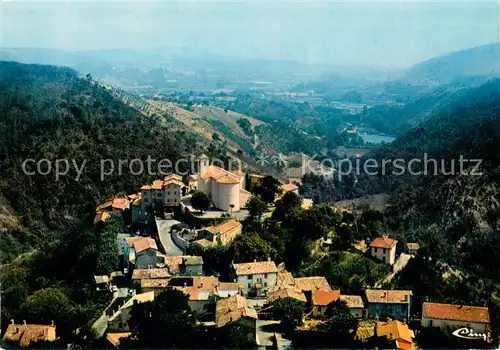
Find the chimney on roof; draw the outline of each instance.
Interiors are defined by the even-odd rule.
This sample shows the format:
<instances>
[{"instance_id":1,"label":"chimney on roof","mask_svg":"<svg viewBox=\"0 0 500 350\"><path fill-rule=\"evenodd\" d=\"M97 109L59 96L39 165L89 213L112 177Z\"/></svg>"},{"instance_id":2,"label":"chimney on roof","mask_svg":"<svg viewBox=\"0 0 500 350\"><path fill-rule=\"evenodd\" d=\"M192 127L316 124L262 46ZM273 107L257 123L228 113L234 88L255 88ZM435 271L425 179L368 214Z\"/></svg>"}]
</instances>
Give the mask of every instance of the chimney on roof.
<instances>
[{"instance_id":1,"label":"chimney on roof","mask_svg":"<svg viewBox=\"0 0 500 350\"><path fill-rule=\"evenodd\" d=\"M54 320L51 320L51 326L52 326L56 325L54 324Z\"/></svg>"},{"instance_id":2,"label":"chimney on roof","mask_svg":"<svg viewBox=\"0 0 500 350\"><path fill-rule=\"evenodd\" d=\"M26 320L23 320L23 325L26 325Z\"/></svg>"},{"instance_id":3,"label":"chimney on roof","mask_svg":"<svg viewBox=\"0 0 500 350\"><path fill-rule=\"evenodd\" d=\"M408 302L409 296L410 295L406 294L404 296L404 302Z\"/></svg>"},{"instance_id":4,"label":"chimney on roof","mask_svg":"<svg viewBox=\"0 0 500 350\"><path fill-rule=\"evenodd\" d=\"M231 265L234 265L234 260L232 260L231 263Z\"/></svg>"},{"instance_id":5,"label":"chimney on roof","mask_svg":"<svg viewBox=\"0 0 500 350\"><path fill-rule=\"evenodd\" d=\"M256 258L255 260L254 258L254 262L257 262Z\"/></svg>"},{"instance_id":6,"label":"chimney on roof","mask_svg":"<svg viewBox=\"0 0 500 350\"><path fill-rule=\"evenodd\" d=\"M15 320L13 319L11 319L11 324L15 324Z\"/></svg>"},{"instance_id":7,"label":"chimney on roof","mask_svg":"<svg viewBox=\"0 0 500 350\"><path fill-rule=\"evenodd\" d=\"M270 256L268 256L267 259L268 262L272 261L271 260Z\"/></svg>"},{"instance_id":8,"label":"chimney on roof","mask_svg":"<svg viewBox=\"0 0 500 350\"><path fill-rule=\"evenodd\" d=\"M187 286L187 283L185 281L184 283L184 288L188 287Z\"/></svg>"}]
</instances>

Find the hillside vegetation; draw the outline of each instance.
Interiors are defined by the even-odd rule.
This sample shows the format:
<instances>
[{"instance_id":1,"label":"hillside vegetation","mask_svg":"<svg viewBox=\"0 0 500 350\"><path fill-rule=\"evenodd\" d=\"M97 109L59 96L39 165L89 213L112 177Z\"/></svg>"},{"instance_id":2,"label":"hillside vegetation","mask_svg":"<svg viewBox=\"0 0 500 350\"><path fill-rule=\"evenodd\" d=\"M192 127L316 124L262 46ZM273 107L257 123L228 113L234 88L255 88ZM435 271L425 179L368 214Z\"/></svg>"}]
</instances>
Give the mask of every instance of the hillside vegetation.
<instances>
[{"instance_id":1,"label":"hillside vegetation","mask_svg":"<svg viewBox=\"0 0 500 350\"><path fill-rule=\"evenodd\" d=\"M433 82L442 84L451 82L459 77L490 76L498 76L500 73L500 42L484 45L465 50L462 50L439 56L422 62L414 66L410 69L402 80L406 81L410 81L414 83Z\"/></svg>"},{"instance_id":2,"label":"hillside vegetation","mask_svg":"<svg viewBox=\"0 0 500 350\"><path fill-rule=\"evenodd\" d=\"M76 72L70 69L38 65L26 65L10 62L0 62L0 129L3 136L0 142L0 221L3 233L0 237L0 258L6 261L29 249L54 241L65 231L76 225L89 225L96 204L118 193L135 191L144 183L152 180L154 176L143 174L132 176L127 165L120 176L117 171L100 181L100 159L112 159L117 165L119 159L146 159L149 154L154 159L168 158L174 160L196 148L196 135L183 131L173 133L169 131L168 122L163 119L152 117L146 118L136 110L113 98L108 91L89 80L79 78ZM78 180L75 168L71 167L67 175L56 179L53 171L46 175L35 174L31 176L25 174L22 169L23 161L29 158L37 160L48 159L53 165L56 159L67 159L79 165L86 161L84 170Z\"/></svg>"},{"instance_id":3,"label":"hillside vegetation","mask_svg":"<svg viewBox=\"0 0 500 350\"><path fill-rule=\"evenodd\" d=\"M498 260L491 257L497 256L500 239L500 160L498 149L500 142L500 80L494 80L477 88L468 90L457 103L450 105L444 111L431 117L421 125L410 130L391 144L373 152L364 158L375 158L379 163L378 173L382 173L382 160L404 159L407 165L411 159L422 159L422 164L415 163L412 169L415 172L425 170L423 162L425 152L428 158L437 160L436 165L432 161L427 164L427 175L410 175L407 170L404 175L393 175L391 171L398 170L389 165L386 169L386 176L361 175L356 183L350 181L344 182L354 184L349 188L344 188L345 193L354 196L379 193L391 193L391 205L386 212L393 229L406 232L409 239L421 239L431 230L435 230L443 235L444 242L456 249L458 254L447 256L450 261L482 275L492 278L500 278ZM467 160L480 159L481 163L476 176L470 174L476 162L466 162L461 173L459 161L460 157Z\"/></svg>"}]
</instances>

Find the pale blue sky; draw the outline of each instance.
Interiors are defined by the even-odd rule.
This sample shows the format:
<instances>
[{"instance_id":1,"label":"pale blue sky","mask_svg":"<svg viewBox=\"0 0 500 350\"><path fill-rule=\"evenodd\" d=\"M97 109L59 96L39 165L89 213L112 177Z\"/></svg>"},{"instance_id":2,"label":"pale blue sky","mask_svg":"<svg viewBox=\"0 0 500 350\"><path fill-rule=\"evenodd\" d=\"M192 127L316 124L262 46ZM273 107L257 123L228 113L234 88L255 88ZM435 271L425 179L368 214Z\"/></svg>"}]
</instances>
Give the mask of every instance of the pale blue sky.
<instances>
[{"instance_id":1,"label":"pale blue sky","mask_svg":"<svg viewBox=\"0 0 500 350\"><path fill-rule=\"evenodd\" d=\"M499 5L497 1L443 2L428 1L412 2L372 2L368 1L346 2L249 1L133 2L115 1L101 2L54 2L13 0L3 3L2 33L4 46L46 47L73 50L87 50L117 48L151 48L161 46L184 46L200 52L206 50L212 53L247 58L288 59L311 62L396 67L404 67L446 52L467 48L500 40Z\"/></svg>"}]
</instances>

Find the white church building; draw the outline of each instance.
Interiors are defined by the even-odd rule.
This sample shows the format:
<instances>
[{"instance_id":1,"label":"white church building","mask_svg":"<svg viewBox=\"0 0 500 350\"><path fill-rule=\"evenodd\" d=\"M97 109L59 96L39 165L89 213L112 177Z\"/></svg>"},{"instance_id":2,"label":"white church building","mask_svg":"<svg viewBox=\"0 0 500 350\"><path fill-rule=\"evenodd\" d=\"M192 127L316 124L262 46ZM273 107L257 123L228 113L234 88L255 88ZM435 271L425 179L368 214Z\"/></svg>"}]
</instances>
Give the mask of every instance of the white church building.
<instances>
[{"instance_id":1,"label":"white church building","mask_svg":"<svg viewBox=\"0 0 500 350\"><path fill-rule=\"evenodd\" d=\"M226 211L239 211L246 203L251 196L251 193L245 190L245 174L240 170L231 172L220 167L209 164L209 159L206 155L202 155L198 160L198 169L199 173L197 177L198 185L198 190L204 193L209 197L216 208Z\"/></svg>"}]
</instances>

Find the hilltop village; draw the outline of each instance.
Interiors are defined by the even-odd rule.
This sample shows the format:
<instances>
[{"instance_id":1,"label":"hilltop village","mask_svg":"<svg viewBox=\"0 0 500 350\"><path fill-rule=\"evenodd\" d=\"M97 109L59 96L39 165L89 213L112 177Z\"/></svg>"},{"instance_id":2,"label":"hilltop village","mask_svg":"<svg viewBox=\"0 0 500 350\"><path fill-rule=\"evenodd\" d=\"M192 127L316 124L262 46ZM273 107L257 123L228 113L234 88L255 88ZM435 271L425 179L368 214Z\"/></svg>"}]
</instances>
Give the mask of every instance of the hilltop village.
<instances>
[{"instance_id":1,"label":"hilltop village","mask_svg":"<svg viewBox=\"0 0 500 350\"><path fill-rule=\"evenodd\" d=\"M489 308L427 301L416 304L412 290L384 288L396 274L404 269L409 260L418 256L421 246L416 242L406 242L401 250L401 242L384 234L358 241L344 248L346 254L353 250L382 272L378 280L362 283L356 294L332 287L319 268L296 276L288 271L284 262L276 262L265 249L259 251L259 242L242 244L251 236L244 228L261 223L264 218L286 218L294 207L307 211L326 211L324 207L314 205L310 199L300 197L298 185L291 183L283 184L269 176L245 173L240 169L231 171L210 164L208 156L202 155L198 159L197 173L183 177L173 173L141 187L139 192L114 198L97 206L94 221L95 228L119 223L116 245L119 258L117 269L104 274L95 271L93 278L96 291L111 296L110 301L92 327L93 336L104 341L110 347L135 347L137 341L152 347L159 343L143 339L148 332L136 320L146 310L153 319L156 306L163 312L171 312L172 317L188 311L198 327L226 334L236 332L227 345L233 347L271 348L284 349L313 346L335 347L341 344L351 347L409 349L418 349L419 334L428 334L432 329L453 330L456 337L472 344L488 345L491 340ZM26 347L57 341L58 324L40 324L16 323L14 319L3 336L4 341ZM326 254L338 238L327 228L314 242L316 255ZM238 245L243 247L236 259L217 261L208 253ZM188 305L186 310L169 311L169 298L175 299L183 294ZM325 215L353 215L343 209L329 208ZM316 229L314 220L324 220L321 216L297 228L305 231ZM161 339L161 333L152 337Z\"/></svg>"}]
</instances>

